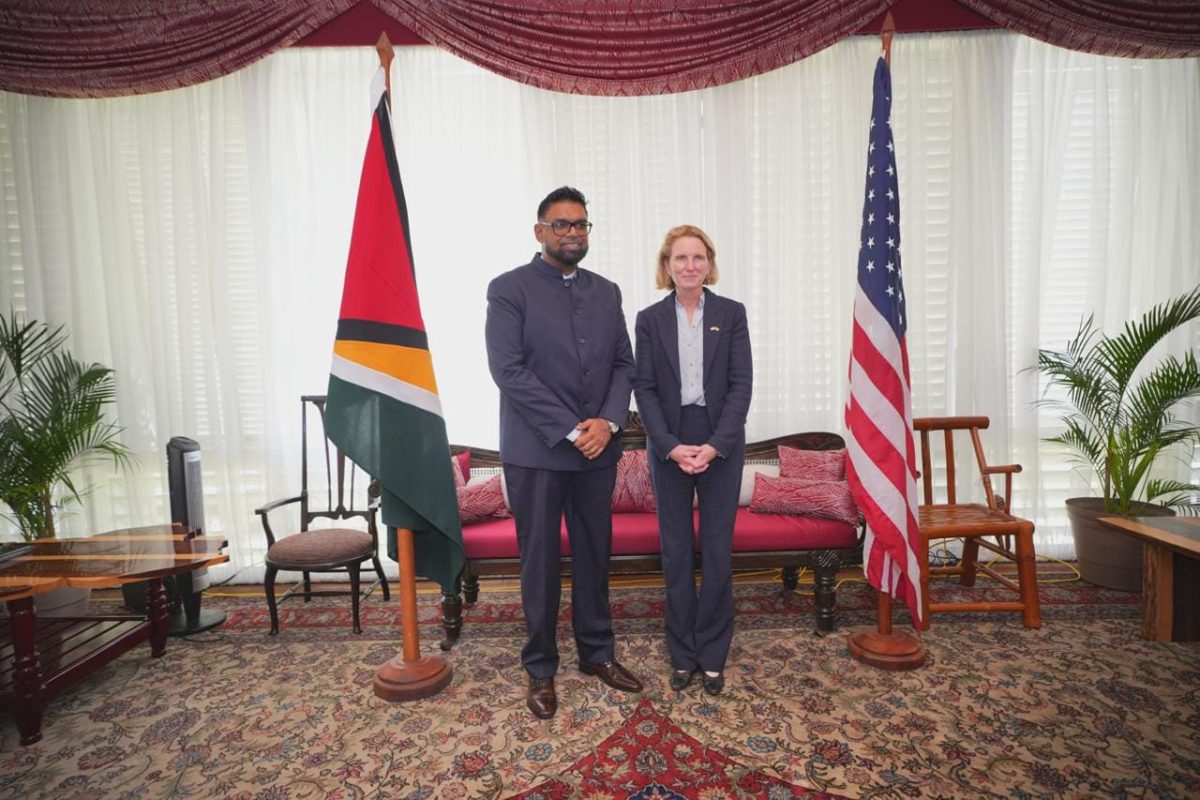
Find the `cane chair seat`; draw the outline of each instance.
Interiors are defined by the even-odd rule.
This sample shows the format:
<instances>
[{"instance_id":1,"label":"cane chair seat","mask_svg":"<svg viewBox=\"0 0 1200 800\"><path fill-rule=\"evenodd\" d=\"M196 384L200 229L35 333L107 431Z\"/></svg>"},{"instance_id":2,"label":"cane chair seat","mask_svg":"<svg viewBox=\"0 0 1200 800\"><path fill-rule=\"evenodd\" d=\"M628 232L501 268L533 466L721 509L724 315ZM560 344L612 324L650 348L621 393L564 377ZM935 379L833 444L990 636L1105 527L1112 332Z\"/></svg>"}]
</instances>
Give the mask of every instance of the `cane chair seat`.
<instances>
[{"instance_id":1,"label":"cane chair seat","mask_svg":"<svg viewBox=\"0 0 1200 800\"><path fill-rule=\"evenodd\" d=\"M923 505L919 507L921 525L937 531L948 536L971 535L979 535L985 527L988 534L1003 535L1012 532L1014 517L981 504L970 504L940 505Z\"/></svg>"}]
</instances>

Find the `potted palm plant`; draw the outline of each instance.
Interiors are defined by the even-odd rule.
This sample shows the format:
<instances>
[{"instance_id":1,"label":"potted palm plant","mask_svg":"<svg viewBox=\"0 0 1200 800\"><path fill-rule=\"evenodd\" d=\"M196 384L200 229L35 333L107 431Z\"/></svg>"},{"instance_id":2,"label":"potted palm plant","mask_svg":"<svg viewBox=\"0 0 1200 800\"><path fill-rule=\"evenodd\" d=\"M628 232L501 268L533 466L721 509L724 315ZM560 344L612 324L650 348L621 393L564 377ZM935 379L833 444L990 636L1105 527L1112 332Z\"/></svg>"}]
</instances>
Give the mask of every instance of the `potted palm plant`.
<instances>
[{"instance_id":1,"label":"potted palm plant","mask_svg":"<svg viewBox=\"0 0 1200 800\"><path fill-rule=\"evenodd\" d=\"M0 314L0 502L7 506L25 541L56 537L55 510L67 504L80 501L87 488L76 485L71 471L91 457L109 458L121 465L127 462L130 451L117 439L121 429L104 418L104 411L115 399L114 371L102 365L80 362L65 349L66 334L61 326L53 328L43 323L21 320L14 314Z\"/></svg>"},{"instance_id":2,"label":"potted palm plant","mask_svg":"<svg viewBox=\"0 0 1200 800\"><path fill-rule=\"evenodd\" d=\"M1157 305L1112 337L1095 330L1091 316L1082 321L1079 331L1063 351L1039 350L1037 370L1047 377L1047 393L1058 392L1061 397L1044 399L1041 403L1063 410L1064 432L1044 440L1064 447L1093 474L1101 496L1067 499L1067 503L1081 576L1087 581L1110 588L1134 591L1141 590L1141 547L1134 539L1094 522L1097 516L1171 514L1176 507L1195 513L1200 507L1200 486L1155 475L1154 465L1168 455L1190 455L1190 447L1200 440L1200 426L1179 415L1185 403L1200 396L1200 373L1194 348L1187 348L1182 355L1168 354L1152 365L1144 364L1151 351L1170 334L1200 318L1200 284L1187 293Z\"/></svg>"}]
</instances>

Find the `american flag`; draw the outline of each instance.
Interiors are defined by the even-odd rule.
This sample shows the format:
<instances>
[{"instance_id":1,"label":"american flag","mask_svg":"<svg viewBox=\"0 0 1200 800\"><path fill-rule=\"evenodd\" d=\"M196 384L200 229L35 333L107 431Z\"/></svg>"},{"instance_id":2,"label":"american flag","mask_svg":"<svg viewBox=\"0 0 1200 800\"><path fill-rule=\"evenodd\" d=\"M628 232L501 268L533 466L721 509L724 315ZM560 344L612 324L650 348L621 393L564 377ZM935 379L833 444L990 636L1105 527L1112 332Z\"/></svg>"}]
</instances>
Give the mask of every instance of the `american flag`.
<instances>
[{"instance_id":1,"label":"american flag","mask_svg":"<svg viewBox=\"0 0 1200 800\"><path fill-rule=\"evenodd\" d=\"M847 474L853 495L868 524L864 545L864 571L871 586L907 604L915 621L921 620L919 553L923 553L917 521L916 473L906 335L907 321L901 268L898 185L894 145L890 124L891 78L887 61L882 56L876 65L861 236L849 375L850 393L844 416L849 433Z\"/></svg>"}]
</instances>

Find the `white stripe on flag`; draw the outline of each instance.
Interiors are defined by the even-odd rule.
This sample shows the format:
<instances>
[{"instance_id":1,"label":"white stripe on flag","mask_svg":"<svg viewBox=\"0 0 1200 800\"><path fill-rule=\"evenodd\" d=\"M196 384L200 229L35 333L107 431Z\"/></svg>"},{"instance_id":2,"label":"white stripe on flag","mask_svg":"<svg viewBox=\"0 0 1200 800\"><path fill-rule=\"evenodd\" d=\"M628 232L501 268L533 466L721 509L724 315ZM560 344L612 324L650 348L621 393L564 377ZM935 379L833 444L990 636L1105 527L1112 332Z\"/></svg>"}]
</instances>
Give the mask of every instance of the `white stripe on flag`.
<instances>
[{"instance_id":1,"label":"white stripe on flag","mask_svg":"<svg viewBox=\"0 0 1200 800\"><path fill-rule=\"evenodd\" d=\"M852 435L846 441L847 454L861 483L869 495L901 534L907 531L909 508L905 497L896 487L890 478L881 471L875 461L863 451L856 437ZM900 453L904 452L902 443Z\"/></svg>"},{"instance_id":2,"label":"white stripe on flag","mask_svg":"<svg viewBox=\"0 0 1200 800\"><path fill-rule=\"evenodd\" d=\"M907 451L907 428L905 420L900 416L893 402L883 395L872 380L871 376L852 355L851 362L850 382L852 389L852 396L866 416L887 439L891 447L904 457Z\"/></svg>"},{"instance_id":3,"label":"white stripe on flag","mask_svg":"<svg viewBox=\"0 0 1200 800\"><path fill-rule=\"evenodd\" d=\"M861 284L856 284L856 293L853 310L855 320L884 360L895 370L897 379L907 387L902 371L902 361L899 342L891 325L880 313L862 288Z\"/></svg>"},{"instance_id":4,"label":"white stripe on flag","mask_svg":"<svg viewBox=\"0 0 1200 800\"><path fill-rule=\"evenodd\" d=\"M344 358L335 354L331 366L331 374L347 382L376 392L441 417L442 409L439 396L431 392Z\"/></svg>"}]
</instances>

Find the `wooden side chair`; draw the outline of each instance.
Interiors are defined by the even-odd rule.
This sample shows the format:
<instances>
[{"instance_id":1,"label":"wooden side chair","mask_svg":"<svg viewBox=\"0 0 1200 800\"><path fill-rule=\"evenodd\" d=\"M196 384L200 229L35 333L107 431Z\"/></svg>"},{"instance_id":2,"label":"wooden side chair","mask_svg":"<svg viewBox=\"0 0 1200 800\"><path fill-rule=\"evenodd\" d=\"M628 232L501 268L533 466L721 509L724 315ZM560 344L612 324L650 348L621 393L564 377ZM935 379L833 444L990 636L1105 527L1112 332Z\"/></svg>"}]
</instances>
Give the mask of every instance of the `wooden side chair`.
<instances>
[{"instance_id":1,"label":"wooden side chair","mask_svg":"<svg viewBox=\"0 0 1200 800\"><path fill-rule=\"evenodd\" d=\"M988 466L978 432L990 426L988 417L963 417L914 418L914 428L919 437L922 501L919 507L919 525L926 552L920 564L923 601L923 629L929 629L931 612L1002 611L1021 612L1025 628L1041 627L1040 606L1037 589L1033 522L1010 515L1013 475L1022 470L1020 465ZM1016 592L1019 597L1011 601L932 602L930 598L930 574L957 574L961 586L974 587L977 572L982 572ZM957 469L954 434L965 430L971 441L986 503L959 503L956 490ZM953 538L962 539L963 545L960 563L952 566L930 566L930 542ZM933 449L939 446L943 449L946 483L942 502L935 502ZM980 547L1016 563L1017 580L979 560ZM1001 475L1005 478L1003 495L994 491L992 478Z\"/></svg>"},{"instance_id":2,"label":"wooden side chair","mask_svg":"<svg viewBox=\"0 0 1200 800\"><path fill-rule=\"evenodd\" d=\"M264 584L271 620L270 635L278 634L278 613L274 586L279 570L301 572L303 577L280 598L279 603L300 592L308 603L313 596L350 594L354 634L360 634L360 569L364 562L371 562L378 578L361 592L361 597L368 597L381 583L384 601L389 599L389 589L379 557L376 518L379 502L378 486L324 435L325 395L301 396L301 488L298 496L277 500L257 509L268 543ZM277 538L270 524L269 513L284 506L299 503L299 531ZM345 572L348 576L351 590L312 589L311 573ZM366 528L340 527L309 528L318 519L328 519L339 523L356 520ZM310 493L310 480L314 481L315 493ZM315 462L310 459L310 451L319 457ZM310 409L317 413L310 419Z\"/></svg>"}]
</instances>

